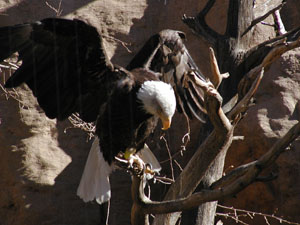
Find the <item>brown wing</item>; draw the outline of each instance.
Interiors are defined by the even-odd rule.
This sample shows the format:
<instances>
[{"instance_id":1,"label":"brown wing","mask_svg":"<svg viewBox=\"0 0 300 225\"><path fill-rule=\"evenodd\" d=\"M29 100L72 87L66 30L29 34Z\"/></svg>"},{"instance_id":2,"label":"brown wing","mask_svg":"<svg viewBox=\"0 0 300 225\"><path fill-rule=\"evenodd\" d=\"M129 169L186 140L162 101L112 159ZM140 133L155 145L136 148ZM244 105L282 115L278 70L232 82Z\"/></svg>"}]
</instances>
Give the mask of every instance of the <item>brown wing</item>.
<instances>
[{"instance_id":1,"label":"brown wing","mask_svg":"<svg viewBox=\"0 0 300 225\"><path fill-rule=\"evenodd\" d=\"M192 71L202 80L206 82L206 79L194 62L183 42L185 38L185 34L183 32L171 30L162 30L160 33L153 35L131 61L126 68L129 70L142 66L147 67L156 72L160 72L162 75L161 80L171 84L175 90L177 103L177 110L182 113L184 113L191 119L194 117L200 121L205 123L205 109L203 105L204 92L189 81L187 87L183 79L185 73Z\"/></svg>"},{"instance_id":2,"label":"brown wing","mask_svg":"<svg viewBox=\"0 0 300 225\"><path fill-rule=\"evenodd\" d=\"M102 38L97 32L96 28L78 20L72 20L53 18L49 18L34 23L30 23L0 28L0 61L8 57L15 52L19 52L19 60L22 60L22 65L7 81L5 85L8 88L16 87L22 84L23 82L27 84L37 98L39 104L49 118L58 118L60 121L66 118L74 112L79 112L83 120L87 122L95 121L99 112L99 107L106 101L107 95L113 88L114 82L124 75L120 71L113 68L113 66L107 58L102 43Z\"/></svg>"}]
</instances>

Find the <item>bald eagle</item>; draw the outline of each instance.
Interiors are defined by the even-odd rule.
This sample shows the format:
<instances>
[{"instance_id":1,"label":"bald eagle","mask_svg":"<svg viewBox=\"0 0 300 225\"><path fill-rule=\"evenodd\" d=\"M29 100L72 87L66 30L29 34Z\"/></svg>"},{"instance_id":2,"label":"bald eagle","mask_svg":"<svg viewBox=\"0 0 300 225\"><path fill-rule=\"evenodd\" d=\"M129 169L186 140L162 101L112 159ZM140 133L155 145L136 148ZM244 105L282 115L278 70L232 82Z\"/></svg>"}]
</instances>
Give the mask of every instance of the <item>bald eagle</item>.
<instances>
[{"instance_id":1,"label":"bald eagle","mask_svg":"<svg viewBox=\"0 0 300 225\"><path fill-rule=\"evenodd\" d=\"M138 151L144 148L146 139L156 126L160 118L162 122L162 129L168 129L177 104L178 111L202 121L203 109L203 97L202 92L190 83L183 85L183 78L185 73L192 70L203 80L205 80L193 61L183 43L184 34L178 31L166 30L152 36L141 50L128 65L126 69L111 63L105 52L101 35L97 32L96 28L76 19L72 20L53 18L48 18L40 21L0 28L0 62L9 57L14 53L18 51L18 59L23 62L20 67L5 83L5 88L13 88L25 83L31 90L47 117L53 119L64 120L76 111L84 122L96 122L96 138L91 148L77 194L85 201L96 199L101 204L110 198L109 176L116 154L131 149Z\"/></svg>"}]
</instances>

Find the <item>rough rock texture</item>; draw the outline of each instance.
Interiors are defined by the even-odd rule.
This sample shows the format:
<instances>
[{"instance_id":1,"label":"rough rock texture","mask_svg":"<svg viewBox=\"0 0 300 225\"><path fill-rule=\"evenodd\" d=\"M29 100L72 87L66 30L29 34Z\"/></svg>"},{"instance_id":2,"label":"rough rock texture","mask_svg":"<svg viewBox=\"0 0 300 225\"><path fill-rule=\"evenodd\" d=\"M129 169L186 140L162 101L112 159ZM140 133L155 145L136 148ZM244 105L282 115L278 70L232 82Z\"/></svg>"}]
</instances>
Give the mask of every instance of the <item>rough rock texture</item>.
<instances>
[{"instance_id":1,"label":"rough rock texture","mask_svg":"<svg viewBox=\"0 0 300 225\"><path fill-rule=\"evenodd\" d=\"M234 141L227 155L227 164L225 168L233 167L255 160L264 153L295 124L299 121L300 116L299 105L300 95L299 91L300 83L300 68L299 64L300 56L300 50L294 50L285 54L276 62L265 76L259 89L255 96L256 100L256 104L248 110L247 115L240 123L235 132L238 135L244 135L245 139L242 141ZM299 208L299 201L300 195L299 188L300 182L296 175L300 172L299 154L300 142L299 140L292 143L289 150L282 154L273 166L263 175L268 176L271 172L278 174L278 178L270 182L260 183L256 183L250 186L233 198L221 203L241 209L246 209L258 212L263 212L270 215L274 214L289 220L299 222L300 221ZM251 224L265 224L263 217L256 216L253 220L249 216L247 222ZM270 220L274 224L280 224L279 221Z\"/></svg>"},{"instance_id":2,"label":"rough rock texture","mask_svg":"<svg viewBox=\"0 0 300 225\"><path fill-rule=\"evenodd\" d=\"M28 90L20 87L17 91L17 101L12 98L7 99L4 91L0 90L0 172L0 225L55 224L97 224L99 220L99 207L94 203L84 204L76 195L76 191L90 145L84 132L77 129L65 129L71 126L69 122L59 122L47 119ZM105 37L107 51L113 62L124 66L147 39L151 35L165 28L181 30L187 33L187 45L196 62L205 74L209 74L207 47L203 41L194 36L180 20L182 14L195 15L203 6L205 1L191 0L137 0L104 0L98 1L62 0L60 15L64 17L82 19L96 26ZM300 50L287 53L275 63L265 77L256 97L256 105L251 108L236 130L236 135L245 135L245 140L233 143L228 156L227 166L236 166L257 158L265 151L300 118L299 92L300 80L299 68ZM300 153L296 151L300 141L293 143L290 150L283 154L272 168L279 173L278 179L272 182L255 184L223 204L266 213L279 215L290 220L300 222L299 211L300 184L298 178L300 167L299 163ZM0 2L0 26L36 20L57 15L43 0L8 0ZM130 176L120 170L112 175L112 201L110 213L110 224L129 224L130 200ZM176 114L172 129L164 136L173 154L181 149L183 135L188 132L185 118ZM209 24L221 34L225 29L227 0L217 2L207 19ZM162 133L158 129L149 143L161 161L165 172L171 177L170 165L164 139L158 139ZM192 132L191 138L183 157L179 156L175 158L182 166L192 154L195 146L200 142L199 137L204 131L199 129L199 124L193 120L190 124ZM297 1L289 1L283 11L288 30L299 24L300 18L298 10L300 6ZM272 28L259 25L256 29L255 44L274 36ZM163 185L154 185L152 193L161 193L155 198L162 199L167 187ZM57 9L60 0L50 0L46 2ZM264 224L264 220L249 220L249 224ZM180 168L173 162L174 176L178 175ZM4 80L1 72L1 83ZM123 43L131 52L124 48ZM229 224L225 219L220 219Z\"/></svg>"},{"instance_id":3,"label":"rough rock texture","mask_svg":"<svg viewBox=\"0 0 300 225\"><path fill-rule=\"evenodd\" d=\"M225 167L229 171L230 166L237 166L255 160L265 152L295 124L300 120L300 68L299 64L300 58L300 50L296 49L286 53L274 63L268 72L266 73L255 97L255 105L248 110L247 114L239 124L235 132L238 135L244 135L245 139L242 141L237 141L233 143L228 153ZM275 215L293 222L300 222L299 206L300 192L298 175L300 171L300 155L299 151L300 145L300 141L298 138L283 155L282 154L276 162L265 174L267 177L272 172L279 177L273 181L262 183L256 183L250 186L233 198L220 203L240 209L246 209L271 215ZM288 1L286 5L282 10L282 18L287 30L294 28L300 25L299 2L293 1ZM256 216L253 218L247 217L243 220L250 224L267 224L265 220L262 216ZM231 223L236 224L233 220L221 218L225 224ZM270 224L281 224L279 220L269 219Z\"/></svg>"}]
</instances>

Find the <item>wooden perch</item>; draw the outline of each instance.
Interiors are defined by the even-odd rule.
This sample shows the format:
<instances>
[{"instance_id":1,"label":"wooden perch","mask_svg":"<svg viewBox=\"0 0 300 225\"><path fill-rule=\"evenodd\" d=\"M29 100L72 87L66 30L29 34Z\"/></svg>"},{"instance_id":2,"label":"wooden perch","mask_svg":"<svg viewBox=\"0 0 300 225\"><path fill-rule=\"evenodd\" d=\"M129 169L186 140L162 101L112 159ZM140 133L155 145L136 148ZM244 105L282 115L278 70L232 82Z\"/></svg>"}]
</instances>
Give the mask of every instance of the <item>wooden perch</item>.
<instances>
[{"instance_id":1,"label":"wooden perch","mask_svg":"<svg viewBox=\"0 0 300 225\"><path fill-rule=\"evenodd\" d=\"M228 149L232 142L234 126L233 127L221 109L222 102L222 98L214 87L210 82L205 82L201 80L191 72L188 76L191 81L202 88L205 94L205 106L208 112L208 115L214 127L213 131L200 147L199 147L194 155L175 182L175 183L171 185L165 198L166 201L171 201L174 205L174 199L184 199L192 194L201 181L207 170L219 153ZM153 202L144 196L142 188L143 186L142 182L136 177L133 185L133 189L132 193L133 197L134 205L132 209L132 218L133 224L145 224L145 217L141 216L150 213L165 213L163 212L159 212L160 208L160 203ZM238 104L235 108L236 112L240 113L256 90L263 73L263 70L253 85L253 87L243 101L243 104ZM173 213L172 216L167 217L168 222L165 221L165 216L156 216L154 224L171 224L178 219L179 213ZM217 74L219 70L216 61L211 63L214 64L216 73ZM154 212L152 212L154 206L156 208ZM211 57L212 61L215 57ZM173 207L179 207L179 205Z\"/></svg>"},{"instance_id":2,"label":"wooden perch","mask_svg":"<svg viewBox=\"0 0 300 225\"><path fill-rule=\"evenodd\" d=\"M203 190L186 197L175 200L160 202L153 202L149 200L144 196L140 196L138 201L141 202L139 206L144 214L160 214L192 209L203 203L213 201L220 200L231 196L237 193L255 181L258 176L262 171L273 163L286 148L293 141L300 135L300 122L299 122L291 128L288 132L271 147L271 149L257 160L246 165L244 165L230 172L230 173L213 184L209 190ZM138 193L138 189L140 194L143 193L140 180L135 180L133 193ZM132 223L135 224L142 224L140 223ZM140 200L145 199L144 202Z\"/></svg>"},{"instance_id":3,"label":"wooden perch","mask_svg":"<svg viewBox=\"0 0 300 225\"><path fill-rule=\"evenodd\" d=\"M182 175L176 180L171 193L175 200L168 200L161 202L154 202L147 198L144 193L142 180L135 175L133 179L132 190L133 205L132 212L132 224L137 225L144 224L148 224L147 214L162 214L186 210L196 207L203 203L223 199L232 196L240 191L250 184L256 181L261 171L271 165L292 141L296 139L300 134L300 124L299 122L290 129L284 137L277 141L271 149L257 160L246 165L244 165L232 171L222 178L212 184L210 189L201 191L193 194L192 193L194 189L186 191L188 185L192 185L190 182L198 171L195 165L201 165L197 156L202 153L203 157L208 156L203 154L203 149L196 152L192 159L183 171L184 175ZM224 126L227 131L227 145L232 139L232 135L233 127L226 122L218 121L224 119L222 113L214 124L217 126ZM256 89L264 70L262 70L256 80L251 89ZM205 142L211 145L202 144L206 147L210 147L209 151L212 150L211 135ZM203 85L202 81L198 80L196 76L191 75L191 79L195 81L198 84ZM218 96L213 91L213 94L208 96ZM161 224L159 219L155 224ZM177 189L179 184L182 188ZM219 110L212 110L215 112L219 112ZM213 141L219 142L217 139ZM213 133L218 131L214 130ZM253 93L253 90L249 92ZM224 128L219 130L224 130ZM205 89L209 90L210 88Z\"/></svg>"},{"instance_id":4,"label":"wooden perch","mask_svg":"<svg viewBox=\"0 0 300 225\"><path fill-rule=\"evenodd\" d=\"M205 84L205 83L192 74L190 74L192 81L195 81L195 84L203 88L205 95L205 106L211 121L215 128L213 132L209 136L199 147L192 158L186 166L180 175L176 180L174 184L171 185L164 199L168 200L186 197L192 194L193 192L199 184L206 171L219 153L228 149L231 143L233 134L233 128L221 108L222 102L222 98L210 83ZM168 221L166 223L164 216L156 216L154 224L174 224L170 221L176 221L180 215L178 212L177 214L167 215Z\"/></svg>"}]
</instances>

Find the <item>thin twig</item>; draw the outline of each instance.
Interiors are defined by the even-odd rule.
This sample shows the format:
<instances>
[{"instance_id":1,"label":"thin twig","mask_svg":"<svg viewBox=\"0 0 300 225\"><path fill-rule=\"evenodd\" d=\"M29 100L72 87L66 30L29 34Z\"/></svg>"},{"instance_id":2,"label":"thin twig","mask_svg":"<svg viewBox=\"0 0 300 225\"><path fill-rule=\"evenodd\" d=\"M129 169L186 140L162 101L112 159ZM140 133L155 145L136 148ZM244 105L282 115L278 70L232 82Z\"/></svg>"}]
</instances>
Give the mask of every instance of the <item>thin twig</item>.
<instances>
[{"instance_id":1,"label":"thin twig","mask_svg":"<svg viewBox=\"0 0 300 225\"><path fill-rule=\"evenodd\" d=\"M172 179L175 180L174 172L173 163L172 155L171 154L167 141L164 136L161 136L160 139L164 140L166 148L167 148L168 155L170 160L168 161L170 161L170 165L171 171Z\"/></svg>"},{"instance_id":2,"label":"thin twig","mask_svg":"<svg viewBox=\"0 0 300 225\"><path fill-rule=\"evenodd\" d=\"M217 207L222 208L228 210L234 211L235 213L237 212L242 213L246 213L242 215L246 215L248 216L252 219L253 219L255 215L264 217L265 219L267 218L271 218L277 220L281 223L285 223L293 225L300 225L300 223L292 222L279 217L272 214L272 215L259 212L249 211L251 210L238 209L231 207L226 206L218 204ZM217 214L217 215L222 216L224 216L218 213Z\"/></svg>"},{"instance_id":3,"label":"thin twig","mask_svg":"<svg viewBox=\"0 0 300 225\"><path fill-rule=\"evenodd\" d=\"M211 81L216 89L218 89L219 86L224 78L228 78L229 77L229 73L225 73L221 74L219 68L215 55L214 51L212 47L209 48L210 58L210 63L212 75L212 77Z\"/></svg>"},{"instance_id":4,"label":"thin twig","mask_svg":"<svg viewBox=\"0 0 300 225\"><path fill-rule=\"evenodd\" d=\"M178 164L177 160L174 159L175 164L179 167L180 171L183 171L183 169L179 163Z\"/></svg>"},{"instance_id":5,"label":"thin twig","mask_svg":"<svg viewBox=\"0 0 300 225\"><path fill-rule=\"evenodd\" d=\"M73 128L78 128L87 132L88 134L89 139L90 139L94 136L96 129L96 128L94 123L89 123L85 122L81 119L77 113L73 113L72 115L68 117L68 119L71 123L73 126L74 127L69 127L65 128L64 132L66 133L67 130Z\"/></svg>"},{"instance_id":6,"label":"thin twig","mask_svg":"<svg viewBox=\"0 0 300 225\"><path fill-rule=\"evenodd\" d=\"M238 103L227 115L230 120L234 120L237 116L239 114L245 112L248 107L249 102L257 90L258 87L263 77L264 73L264 68L258 67L258 68L255 72L256 78L254 82L252 83L251 87L247 92L241 101L238 102ZM258 70L259 69L261 70Z\"/></svg>"},{"instance_id":7,"label":"thin twig","mask_svg":"<svg viewBox=\"0 0 300 225\"><path fill-rule=\"evenodd\" d=\"M186 150L186 147L188 143L190 140L190 134L189 132L187 133L182 137L182 141L183 145L181 145L179 150L177 151L172 155L171 156L172 159L175 159L178 155L183 156L183 152L187 151ZM170 161L170 156L169 158L161 161L158 163L162 164ZM189 130L191 129L189 128L188 128ZM189 127L189 124L188 125Z\"/></svg>"},{"instance_id":8,"label":"thin twig","mask_svg":"<svg viewBox=\"0 0 300 225\"><path fill-rule=\"evenodd\" d=\"M61 6L62 0L60 0L60 1L57 8L56 8L46 1L45 2L46 5L56 13L56 17L60 17L63 11L61 8Z\"/></svg>"},{"instance_id":9,"label":"thin twig","mask_svg":"<svg viewBox=\"0 0 300 225\"><path fill-rule=\"evenodd\" d=\"M161 177L157 175L154 176L155 181L157 181L161 183L170 185L170 184L174 183L174 180L171 179L166 177Z\"/></svg>"},{"instance_id":10,"label":"thin twig","mask_svg":"<svg viewBox=\"0 0 300 225\"><path fill-rule=\"evenodd\" d=\"M229 218L233 220L237 223L239 223L244 225L248 225L250 224L246 223L235 216L231 215L227 213L218 213L217 211L216 216L221 216L227 218Z\"/></svg>"},{"instance_id":11,"label":"thin twig","mask_svg":"<svg viewBox=\"0 0 300 225\"><path fill-rule=\"evenodd\" d=\"M123 41L122 41L119 39L109 36L102 34L101 33L102 37L113 40L114 41L118 42L128 51L126 52L132 53L132 51L126 46L131 46L131 43L127 43Z\"/></svg>"}]
</instances>

